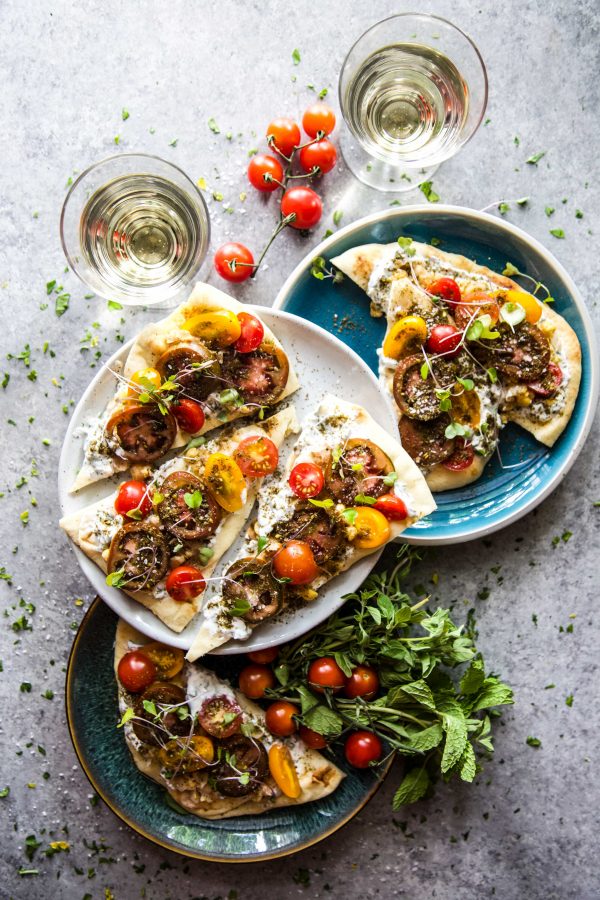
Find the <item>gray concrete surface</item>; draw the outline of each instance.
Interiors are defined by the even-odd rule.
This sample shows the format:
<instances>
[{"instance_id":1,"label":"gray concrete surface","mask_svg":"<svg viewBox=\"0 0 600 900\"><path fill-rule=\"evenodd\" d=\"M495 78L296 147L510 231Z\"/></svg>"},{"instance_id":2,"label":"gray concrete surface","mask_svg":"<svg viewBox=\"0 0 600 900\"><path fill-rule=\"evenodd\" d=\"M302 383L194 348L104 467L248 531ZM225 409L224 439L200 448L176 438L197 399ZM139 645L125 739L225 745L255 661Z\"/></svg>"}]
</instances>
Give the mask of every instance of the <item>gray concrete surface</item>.
<instances>
[{"instance_id":1,"label":"gray concrete surface","mask_svg":"<svg viewBox=\"0 0 600 900\"><path fill-rule=\"evenodd\" d=\"M260 247L271 226L271 215L245 184L247 156L273 114L298 114L314 95L305 85L334 90L344 52L365 27L399 8L392 1L308 3L206 2L85 2L0 2L2 135L0 256L1 366L11 379L0 395L2 430L1 563L14 580L0 582L5 620L2 626L2 781L11 791L1 802L0 896L18 898L201 898L390 897L474 900L482 897L589 900L600 895L598 867L598 525L597 429L567 479L541 508L491 540L433 552L415 580L439 573L438 597L462 614L474 606L483 650L490 666L512 682L518 699L496 730L497 755L475 786L445 786L435 798L397 815L390 810L394 776L371 804L339 835L295 858L259 865L226 866L187 861L146 843L120 824L101 802L95 806L68 739L62 702L63 670L78 621L91 596L70 548L57 529L56 465L68 417L60 408L79 396L91 377L95 349L105 358L117 347L117 333L130 337L151 315L111 312L100 299L83 300L86 291L65 268L58 237L58 217L68 179L88 164L117 150L153 152L171 159L224 195L224 204L210 200L214 248L229 236ZM429 9L454 20L475 37L490 68L489 122L457 157L440 169L433 184L443 200L480 208L499 199L531 196L527 209L512 208L507 216L550 247L578 281L597 321L600 182L598 167L598 12L593 0L571 0L566 4L528 0L474 4L465 0L430 0ZM267 304L312 241L291 233L281 237L255 283L238 291L240 298ZM327 181L322 235L336 210L343 210L343 223L387 205L389 199L359 187L341 166ZM42 308L50 279L61 281L72 298L64 317ZM32 863L39 875L18 875L28 865L23 843L33 833L43 844ZM71 851L46 858L48 829L61 839L66 825ZM11 626L25 613L33 628L16 634ZM531 153L548 151L537 167L524 164ZM32 368L15 358L28 343ZM222 129L217 136L206 125L213 115ZM538 750L525 744L531 734L543 742ZM300 49L301 64L293 66L292 49ZM548 233L563 227L564 241ZM88 328L98 347L89 350ZM572 531L570 541L552 540ZM18 604L34 603L34 614Z\"/></svg>"}]
</instances>

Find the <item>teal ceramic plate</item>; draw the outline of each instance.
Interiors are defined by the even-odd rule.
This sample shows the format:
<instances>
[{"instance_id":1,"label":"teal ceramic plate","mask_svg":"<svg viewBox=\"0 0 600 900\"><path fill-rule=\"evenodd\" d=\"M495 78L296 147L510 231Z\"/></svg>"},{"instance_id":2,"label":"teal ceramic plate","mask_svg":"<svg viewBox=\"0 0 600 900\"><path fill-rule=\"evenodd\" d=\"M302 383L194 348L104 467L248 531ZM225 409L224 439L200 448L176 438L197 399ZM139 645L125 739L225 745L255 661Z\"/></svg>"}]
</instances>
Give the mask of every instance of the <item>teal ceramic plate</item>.
<instances>
[{"instance_id":1,"label":"teal ceramic plate","mask_svg":"<svg viewBox=\"0 0 600 900\"><path fill-rule=\"evenodd\" d=\"M598 353L592 323L580 293L567 272L547 249L520 229L491 215L460 207L431 204L383 211L361 219L341 229L317 246L295 269L284 284L275 301L275 306L304 317L334 333L354 349L377 372L376 348L381 345L385 326L383 319L371 319L367 295L348 279L335 286L331 279L317 281L310 275L311 261L317 255L329 260L353 247L363 244L393 242L402 234L427 243L433 237L441 240L441 249L462 254L501 272L509 260L523 272L544 283L556 301L554 307L577 332L582 351L582 379L578 399L569 424L553 449L544 448L531 435L511 424L503 430L500 442L501 463L497 455L489 462L482 477L471 486L436 495L438 510L403 533L402 539L415 544L449 544L482 537L513 522L537 506L560 482L575 461L590 430L597 405L599 380Z\"/></svg>"},{"instance_id":2,"label":"teal ceramic plate","mask_svg":"<svg viewBox=\"0 0 600 900\"><path fill-rule=\"evenodd\" d=\"M75 750L84 771L95 790L117 816L138 833L156 844L184 855L209 861L234 862L262 861L287 855L308 847L331 835L358 813L377 790L388 769L378 777L374 773L349 770L342 759L335 757L336 763L348 773L338 788L329 796L313 803L271 811L261 816L241 816L218 821L203 820L191 815L181 815L166 804L164 791L138 771L131 758L121 731L117 729L117 691L113 667L114 639L118 618L109 607L97 599L84 617L71 650L66 679L66 705L68 725ZM207 663L223 676L234 676L243 665L241 657L211 658Z\"/></svg>"}]
</instances>

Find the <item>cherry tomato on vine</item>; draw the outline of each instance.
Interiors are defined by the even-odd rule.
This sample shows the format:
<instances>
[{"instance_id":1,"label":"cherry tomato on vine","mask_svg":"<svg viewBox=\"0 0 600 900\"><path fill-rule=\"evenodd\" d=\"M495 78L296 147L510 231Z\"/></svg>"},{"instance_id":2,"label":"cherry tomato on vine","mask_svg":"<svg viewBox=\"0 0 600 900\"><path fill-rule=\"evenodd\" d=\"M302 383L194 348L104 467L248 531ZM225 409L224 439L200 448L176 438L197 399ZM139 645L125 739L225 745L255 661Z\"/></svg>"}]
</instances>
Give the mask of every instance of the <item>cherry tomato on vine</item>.
<instances>
[{"instance_id":1,"label":"cherry tomato on vine","mask_svg":"<svg viewBox=\"0 0 600 900\"><path fill-rule=\"evenodd\" d=\"M305 499L316 497L323 490L324 484L324 472L318 465L311 463L300 463L292 468L289 479L289 484L293 492L297 497Z\"/></svg>"},{"instance_id":2,"label":"cherry tomato on vine","mask_svg":"<svg viewBox=\"0 0 600 900\"><path fill-rule=\"evenodd\" d=\"M296 147L300 145L301 141L301 136L299 127L292 119L284 117L275 118L269 125L266 134L269 146L274 146L280 153L289 158Z\"/></svg>"},{"instance_id":3,"label":"cherry tomato on vine","mask_svg":"<svg viewBox=\"0 0 600 900\"><path fill-rule=\"evenodd\" d=\"M270 664L276 659L279 654L279 649L276 647L272 647L250 652L247 655L252 662L259 664Z\"/></svg>"},{"instance_id":4,"label":"cherry tomato on vine","mask_svg":"<svg viewBox=\"0 0 600 900\"><path fill-rule=\"evenodd\" d=\"M259 699L263 697L267 689L275 687L275 678L272 671L268 666L256 664L252 664L245 667L239 674L239 686L241 691L250 699Z\"/></svg>"},{"instance_id":5,"label":"cherry tomato on vine","mask_svg":"<svg viewBox=\"0 0 600 900\"><path fill-rule=\"evenodd\" d=\"M179 602L189 601L193 599L205 590L206 584L202 571L196 567L191 565L181 565L171 570L166 580L166 590L173 599Z\"/></svg>"},{"instance_id":6,"label":"cherry tomato on vine","mask_svg":"<svg viewBox=\"0 0 600 900\"><path fill-rule=\"evenodd\" d=\"M347 739L344 748L347 761L353 766L357 768L368 768L371 763L377 761L381 758L383 751L383 747L381 741L377 735L369 731L364 730L352 733Z\"/></svg>"},{"instance_id":7,"label":"cherry tomato on vine","mask_svg":"<svg viewBox=\"0 0 600 900\"><path fill-rule=\"evenodd\" d=\"M351 699L362 697L368 700L375 697L379 688L379 678L376 670L369 666L363 665L358 665L352 670L352 674L347 680L344 689L344 695Z\"/></svg>"},{"instance_id":8,"label":"cherry tomato on vine","mask_svg":"<svg viewBox=\"0 0 600 900\"><path fill-rule=\"evenodd\" d=\"M323 693L326 687L335 692L341 690L346 684L347 678L342 670L333 657L321 657L314 660L310 663L307 675L307 680L310 686L319 693Z\"/></svg>"},{"instance_id":9,"label":"cherry tomato on vine","mask_svg":"<svg viewBox=\"0 0 600 900\"><path fill-rule=\"evenodd\" d=\"M220 276L228 281L236 283L242 282L251 276L254 270L254 258L250 250L240 243L229 242L218 248L214 257L214 263L215 269Z\"/></svg>"},{"instance_id":10,"label":"cherry tomato on vine","mask_svg":"<svg viewBox=\"0 0 600 900\"><path fill-rule=\"evenodd\" d=\"M389 521L404 521L408 516L408 510L403 500L395 494L389 493L377 499L374 508L381 512Z\"/></svg>"},{"instance_id":11,"label":"cherry tomato on vine","mask_svg":"<svg viewBox=\"0 0 600 900\"><path fill-rule=\"evenodd\" d=\"M319 572L312 550L307 542L299 540L290 540L277 552L273 559L273 567L278 577L288 579L294 585L302 585L307 584L313 580Z\"/></svg>"},{"instance_id":12,"label":"cherry tomato on vine","mask_svg":"<svg viewBox=\"0 0 600 900\"><path fill-rule=\"evenodd\" d=\"M279 452L273 441L266 437L258 435L244 438L238 445L233 455L236 462L243 474L248 477L258 478L273 473L277 466L279 458Z\"/></svg>"},{"instance_id":13,"label":"cherry tomato on vine","mask_svg":"<svg viewBox=\"0 0 600 900\"><path fill-rule=\"evenodd\" d=\"M118 677L125 689L133 693L138 693L144 690L155 680L157 673L157 669L154 663L146 656L137 650L126 653L121 659L118 665L117 671Z\"/></svg>"},{"instance_id":14,"label":"cherry tomato on vine","mask_svg":"<svg viewBox=\"0 0 600 900\"><path fill-rule=\"evenodd\" d=\"M266 725L269 731L276 736L285 737L292 735L297 731L298 727L295 717L300 714L299 708L290 702L282 700L283 701L276 701L269 706L266 711L265 718Z\"/></svg>"},{"instance_id":15,"label":"cherry tomato on vine","mask_svg":"<svg viewBox=\"0 0 600 900\"><path fill-rule=\"evenodd\" d=\"M262 192L272 192L278 189L280 186L279 182L283 181L284 172L283 167L279 160L266 154L258 154L250 160L247 172L249 180L253 187Z\"/></svg>"},{"instance_id":16,"label":"cherry tomato on vine","mask_svg":"<svg viewBox=\"0 0 600 900\"><path fill-rule=\"evenodd\" d=\"M182 429L190 434L195 434L201 430L205 422L205 415L202 406L197 402L188 398L181 398L176 405L171 408L178 423Z\"/></svg>"},{"instance_id":17,"label":"cherry tomato on vine","mask_svg":"<svg viewBox=\"0 0 600 900\"><path fill-rule=\"evenodd\" d=\"M461 303L461 294L460 287L454 279L447 277L443 277L431 284L429 288L429 293L448 301L450 305Z\"/></svg>"},{"instance_id":18,"label":"cherry tomato on vine","mask_svg":"<svg viewBox=\"0 0 600 900\"><path fill-rule=\"evenodd\" d=\"M135 480L129 480L120 485L115 504L115 511L120 515L125 516L134 510L139 510L142 516L146 516L152 508L152 503L148 491L147 486L144 482Z\"/></svg>"},{"instance_id":19,"label":"cherry tomato on vine","mask_svg":"<svg viewBox=\"0 0 600 900\"><path fill-rule=\"evenodd\" d=\"M298 734L301 740L311 749L322 749L327 746L327 742L324 736L302 724L299 728Z\"/></svg>"},{"instance_id":20,"label":"cherry tomato on vine","mask_svg":"<svg viewBox=\"0 0 600 900\"><path fill-rule=\"evenodd\" d=\"M259 348L264 336L264 327L258 318L249 313L242 312L237 315L241 328L241 332L240 336L233 345L234 349L240 353L249 353Z\"/></svg>"},{"instance_id":21,"label":"cherry tomato on vine","mask_svg":"<svg viewBox=\"0 0 600 900\"><path fill-rule=\"evenodd\" d=\"M299 159L300 165L305 172L312 172L315 167L320 171L316 174L325 174L333 169L337 160L337 152L335 147L328 139L323 139L313 143L309 143L300 150L299 155Z\"/></svg>"},{"instance_id":22,"label":"cherry tomato on vine","mask_svg":"<svg viewBox=\"0 0 600 900\"><path fill-rule=\"evenodd\" d=\"M330 107L322 103L316 103L308 108L303 114L302 123L303 129L310 137L315 138L320 131L327 136L334 130L336 122L335 113Z\"/></svg>"},{"instance_id":23,"label":"cherry tomato on vine","mask_svg":"<svg viewBox=\"0 0 600 900\"><path fill-rule=\"evenodd\" d=\"M311 188L300 186L291 188L285 192L281 200L281 212L284 217L295 214L295 219L289 223L294 229L307 229L313 227L320 220L323 208L321 199Z\"/></svg>"},{"instance_id":24,"label":"cherry tomato on vine","mask_svg":"<svg viewBox=\"0 0 600 900\"><path fill-rule=\"evenodd\" d=\"M443 354L447 357L455 356L459 351L463 335L464 334L451 324L442 324L434 326L426 342L426 348L429 352L437 354Z\"/></svg>"}]
</instances>

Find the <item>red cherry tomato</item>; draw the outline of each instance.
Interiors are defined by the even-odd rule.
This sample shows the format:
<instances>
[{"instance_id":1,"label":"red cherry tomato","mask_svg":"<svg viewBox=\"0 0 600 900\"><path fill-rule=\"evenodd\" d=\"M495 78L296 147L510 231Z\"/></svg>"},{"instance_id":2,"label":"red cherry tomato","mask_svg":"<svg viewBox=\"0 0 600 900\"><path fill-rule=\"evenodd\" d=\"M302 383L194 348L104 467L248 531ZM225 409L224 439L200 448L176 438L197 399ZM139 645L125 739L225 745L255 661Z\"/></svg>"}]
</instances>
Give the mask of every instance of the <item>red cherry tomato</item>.
<instances>
[{"instance_id":1,"label":"red cherry tomato","mask_svg":"<svg viewBox=\"0 0 600 900\"><path fill-rule=\"evenodd\" d=\"M251 276L254 270L254 258L250 250L240 243L229 242L219 247L214 256L214 265L217 272L221 277L228 281L236 283L242 282Z\"/></svg>"},{"instance_id":2,"label":"red cherry tomato","mask_svg":"<svg viewBox=\"0 0 600 900\"><path fill-rule=\"evenodd\" d=\"M157 669L154 663L146 656L137 650L126 653L121 659L118 665L117 672L119 679L127 691L134 693L138 693L144 690L155 680L157 673Z\"/></svg>"},{"instance_id":3,"label":"red cherry tomato","mask_svg":"<svg viewBox=\"0 0 600 900\"><path fill-rule=\"evenodd\" d=\"M319 568L316 564L312 550L308 543L300 540L290 540L277 552L273 559L273 567L278 577L288 579L294 585L304 585L312 581L319 574Z\"/></svg>"},{"instance_id":4,"label":"red cherry tomato","mask_svg":"<svg viewBox=\"0 0 600 900\"><path fill-rule=\"evenodd\" d=\"M234 458L244 476L255 478L263 477L274 472L277 466L279 458L278 450L273 441L266 437L258 435L247 437L240 442L234 453Z\"/></svg>"},{"instance_id":5,"label":"red cherry tomato","mask_svg":"<svg viewBox=\"0 0 600 900\"><path fill-rule=\"evenodd\" d=\"M278 189L281 185L277 182L283 182L284 170L279 160L266 154L259 154L252 157L249 163L247 172L250 183L258 190L262 192L272 192Z\"/></svg>"},{"instance_id":6,"label":"red cherry tomato","mask_svg":"<svg viewBox=\"0 0 600 900\"><path fill-rule=\"evenodd\" d=\"M341 690L346 684L347 678L342 670L333 657L321 657L311 661L307 675L307 680L310 686L319 693L323 693L326 687L335 692Z\"/></svg>"},{"instance_id":7,"label":"red cherry tomato","mask_svg":"<svg viewBox=\"0 0 600 900\"><path fill-rule=\"evenodd\" d=\"M240 353L248 353L258 349L263 340L264 334L264 327L258 318L246 312L241 312L237 316L241 326L241 332L240 336L233 345L234 349Z\"/></svg>"},{"instance_id":8,"label":"red cherry tomato","mask_svg":"<svg viewBox=\"0 0 600 900\"><path fill-rule=\"evenodd\" d=\"M438 354L442 354L447 357L453 357L459 352L459 348L463 336L462 332L452 325L448 324L442 324L434 326L426 342L426 349L431 353Z\"/></svg>"},{"instance_id":9,"label":"red cherry tomato","mask_svg":"<svg viewBox=\"0 0 600 900\"><path fill-rule=\"evenodd\" d=\"M382 743L378 736L372 732L364 730L352 733L347 739L344 748L347 761L354 767L365 769L369 767L372 762L376 762L381 758L383 751Z\"/></svg>"},{"instance_id":10,"label":"red cherry tomato","mask_svg":"<svg viewBox=\"0 0 600 900\"><path fill-rule=\"evenodd\" d=\"M472 444L468 443L461 437L456 440L455 448L451 456L443 461L442 464L445 468L451 471L460 471L466 469L473 463L474 457L474 450Z\"/></svg>"},{"instance_id":11,"label":"red cherry tomato","mask_svg":"<svg viewBox=\"0 0 600 900\"><path fill-rule=\"evenodd\" d=\"M534 393L543 398L551 397L562 384L564 376L561 368L556 363L549 363L547 376L536 382L527 385Z\"/></svg>"},{"instance_id":12,"label":"red cherry tomato","mask_svg":"<svg viewBox=\"0 0 600 900\"><path fill-rule=\"evenodd\" d=\"M273 146L284 156L289 158L296 147L300 145L301 141L301 136L299 127L293 120L283 117L274 119L269 125L266 134L269 146Z\"/></svg>"},{"instance_id":13,"label":"red cherry tomato","mask_svg":"<svg viewBox=\"0 0 600 900\"><path fill-rule=\"evenodd\" d=\"M265 716L266 725L269 731L276 736L285 737L292 735L297 731L298 726L295 718L301 713L298 707L288 701L276 701L267 708Z\"/></svg>"},{"instance_id":14,"label":"red cherry tomato","mask_svg":"<svg viewBox=\"0 0 600 900\"><path fill-rule=\"evenodd\" d=\"M173 599L180 602L190 601L204 591L206 587L206 583L201 570L191 565L181 565L171 570L168 575L166 581L166 590Z\"/></svg>"},{"instance_id":15,"label":"red cherry tomato","mask_svg":"<svg viewBox=\"0 0 600 900\"><path fill-rule=\"evenodd\" d=\"M190 434L195 434L201 430L205 422L205 414L201 405L197 402L188 398L181 398L176 405L172 407L173 413L179 425L182 429Z\"/></svg>"},{"instance_id":16,"label":"red cherry tomato","mask_svg":"<svg viewBox=\"0 0 600 900\"><path fill-rule=\"evenodd\" d=\"M461 302L461 292L458 284L454 279L447 277L443 277L429 286L429 293L442 298L452 306Z\"/></svg>"},{"instance_id":17,"label":"red cherry tomato","mask_svg":"<svg viewBox=\"0 0 600 900\"><path fill-rule=\"evenodd\" d=\"M267 689L275 687L275 678L272 671L268 666L255 664L247 665L240 673L239 678L239 686L241 691L250 699L259 699L263 697Z\"/></svg>"},{"instance_id":18,"label":"red cherry tomato","mask_svg":"<svg viewBox=\"0 0 600 900\"><path fill-rule=\"evenodd\" d=\"M300 739L304 742L306 746L312 749L322 749L327 746L327 742L324 736L306 726L300 725L298 733Z\"/></svg>"},{"instance_id":19,"label":"red cherry tomato","mask_svg":"<svg viewBox=\"0 0 600 900\"><path fill-rule=\"evenodd\" d=\"M300 463L292 468L289 479L289 484L294 494L300 498L307 499L317 496L323 489L324 485L324 472L318 465L311 463Z\"/></svg>"},{"instance_id":20,"label":"red cherry tomato","mask_svg":"<svg viewBox=\"0 0 600 900\"><path fill-rule=\"evenodd\" d=\"M310 137L315 138L319 132L327 136L335 129L336 119L334 111L328 106L322 103L316 103L310 107L303 113L302 124L304 130Z\"/></svg>"},{"instance_id":21,"label":"red cherry tomato","mask_svg":"<svg viewBox=\"0 0 600 900\"><path fill-rule=\"evenodd\" d=\"M390 521L404 521L408 516L408 511L404 502L401 498L394 494L389 493L380 497L373 506L378 510Z\"/></svg>"},{"instance_id":22,"label":"red cherry tomato","mask_svg":"<svg viewBox=\"0 0 600 900\"><path fill-rule=\"evenodd\" d=\"M322 214L322 201L315 191L307 187L294 187L285 192L281 201L281 212L284 217L295 214L296 218L288 224L297 229L308 229L317 224Z\"/></svg>"},{"instance_id":23,"label":"red cherry tomato","mask_svg":"<svg viewBox=\"0 0 600 900\"><path fill-rule=\"evenodd\" d=\"M199 723L207 733L219 739L225 739L239 732L242 722L242 712L237 702L224 695L219 695L205 699L198 713Z\"/></svg>"},{"instance_id":24,"label":"red cherry tomato","mask_svg":"<svg viewBox=\"0 0 600 900\"><path fill-rule=\"evenodd\" d=\"M312 172L315 168L320 170L314 174L325 174L333 169L337 160L337 152L335 147L328 139L323 139L306 145L299 151L299 160L301 168L306 172Z\"/></svg>"},{"instance_id":25,"label":"red cherry tomato","mask_svg":"<svg viewBox=\"0 0 600 900\"><path fill-rule=\"evenodd\" d=\"M272 647L250 652L247 655L252 662L260 664L270 664L276 659L279 654L279 649L276 647Z\"/></svg>"},{"instance_id":26,"label":"red cherry tomato","mask_svg":"<svg viewBox=\"0 0 600 900\"><path fill-rule=\"evenodd\" d=\"M144 482L135 480L129 480L120 485L115 504L115 511L120 515L125 516L134 510L139 510L142 516L146 516L152 510L152 505L147 486Z\"/></svg>"},{"instance_id":27,"label":"red cherry tomato","mask_svg":"<svg viewBox=\"0 0 600 900\"><path fill-rule=\"evenodd\" d=\"M379 678L377 672L371 667L363 665L358 665L352 670L352 674L345 684L344 692L347 697L353 699L360 697L367 699L373 699L376 695L379 688Z\"/></svg>"}]
</instances>

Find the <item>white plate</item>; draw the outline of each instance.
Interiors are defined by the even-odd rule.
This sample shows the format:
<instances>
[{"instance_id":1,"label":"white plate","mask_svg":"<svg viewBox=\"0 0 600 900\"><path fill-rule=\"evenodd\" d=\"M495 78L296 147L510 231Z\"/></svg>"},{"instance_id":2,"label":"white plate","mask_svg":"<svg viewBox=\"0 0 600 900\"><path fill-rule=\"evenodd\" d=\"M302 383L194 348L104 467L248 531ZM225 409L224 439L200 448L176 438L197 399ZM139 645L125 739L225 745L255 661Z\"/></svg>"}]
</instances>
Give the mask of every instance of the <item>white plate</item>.
<instances>
[{"instance_id":1,"label":"white plate","mask_svg":"<svg viewBox=\"0 0 600 900\"><path fill-rule=\"evenodd\" d=\"M282 311L256 307L255 311L276 334L296 369L301 385L287 402L295 403L300 423L320 401L324 394L332 393L363 406L393 436L397 430L391 405L379 389L376 376L357 354L337 338L311 322ZM82 440L80 429L85 422L101 413L114 392L115 380L109 369L125 360L131 346L130 342L120 349L97 374L76 406L66 434L60 457L58 478L59 500L63 515L74 512L100 499L113 491L124 475L98 482L73 495L67 493L82 462ZM296 638L321 622L340 606L344 595L356 591L372 569L380 554L376 553L366 557L323 587L317 600L292 613L285 614L255 630L246 642L231 642L216 652L222 654L238 653L275 645ZM107 585L102 571L78 548L73 545L78 563L95 590L117 614L149 637L188 650L201 620L199 616L179 634L174 633L148 610L118 589ZM218 565L216 575L237 555L241 537ZM292 435L283 446L282 457L287 455L295 439Z\"/></svg>"}]
</instances>

